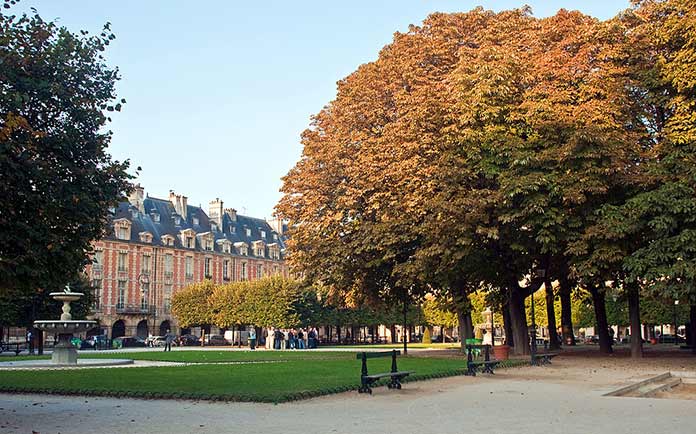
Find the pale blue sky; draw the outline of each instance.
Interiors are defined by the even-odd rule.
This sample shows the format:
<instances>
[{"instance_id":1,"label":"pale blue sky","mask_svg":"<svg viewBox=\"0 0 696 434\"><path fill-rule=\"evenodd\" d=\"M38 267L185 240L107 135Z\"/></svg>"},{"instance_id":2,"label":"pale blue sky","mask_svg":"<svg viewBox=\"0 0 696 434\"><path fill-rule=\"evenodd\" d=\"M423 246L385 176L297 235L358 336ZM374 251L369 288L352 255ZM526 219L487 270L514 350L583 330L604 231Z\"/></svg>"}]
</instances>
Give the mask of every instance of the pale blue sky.
<instances>
[{"instance_id":1,"label":"pale blue sky","mask_svg":"<svg viewBox=\"0 0 696 434\"><path fill-rule=\"evenodd\" d=\"M190 204L207 206L217 196L244 214L269 218L280 195L281 179L301 156L300 133L308 126L310 117L335 97L336 82L364 63L375 59L381 47L390 42L394 31L405 31L409 24L418 24L431 12L467 11L479 5L496 10L520 7L525 1L443 0L331 1L221 1L129 0L107 1L79 0L21 0L19 11L34 6L45 19L59 18L59 22L74 31L81 29L97 32L109 20L117 37L107 52L109 63L119 67L123 78L118 85L119 96L128 100L122 112L113 116L111 153L118 159L128 158L143 169L139 180L151 196L166 197L170 189L188 196ZM526 1L538 16L553 15L559 8L576 9L599 18L608 18L629 6L629 0Z\"/></svg>"}]
</instances>

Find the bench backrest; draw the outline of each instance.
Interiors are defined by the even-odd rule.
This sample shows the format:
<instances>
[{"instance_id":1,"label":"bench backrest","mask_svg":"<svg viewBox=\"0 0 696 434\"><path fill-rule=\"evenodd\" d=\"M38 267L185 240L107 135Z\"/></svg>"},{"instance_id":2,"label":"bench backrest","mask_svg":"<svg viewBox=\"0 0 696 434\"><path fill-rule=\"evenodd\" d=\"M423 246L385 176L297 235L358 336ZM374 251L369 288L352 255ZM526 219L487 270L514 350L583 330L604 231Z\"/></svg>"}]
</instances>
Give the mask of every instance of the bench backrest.
<instances>
[{"instance_id":1,"label":"bench backrest","mask_svg":"<svg viewBox=\"0 0 696 434\"><path fill-rule=\"evenodd\" d=\"M363 354L365 359L374 358L391 357L395 351L396 355L400 355L400 350L393 350L391 351L369 352L356 353L356 359L363 359Z\"/></svg>"}]
</instances>

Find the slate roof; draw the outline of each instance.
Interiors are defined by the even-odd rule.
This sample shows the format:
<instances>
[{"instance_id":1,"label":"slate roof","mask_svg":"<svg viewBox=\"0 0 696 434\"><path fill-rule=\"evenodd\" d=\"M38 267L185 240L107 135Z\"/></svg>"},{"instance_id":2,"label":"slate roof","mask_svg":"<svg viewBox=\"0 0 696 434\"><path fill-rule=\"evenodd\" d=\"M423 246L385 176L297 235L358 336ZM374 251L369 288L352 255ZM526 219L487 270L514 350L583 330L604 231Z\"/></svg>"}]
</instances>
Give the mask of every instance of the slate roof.
<instances>
[{"instance_id":1,"label":"slate roof","mask_svg":"<svg viewBox=\"0 0 696 434\"><path fill-rule=\"evenodd\" d=\"M264 258L269 258L268 245L274 243L278 244L282 257L285 247L284 238L273 229L266 220L237 214L235 221L228 213L223 213L222 228L212 229L211 221L205 211L200 207L187 205L187 218L178 215L172 203L167 200L146 196L143 201L144 214L128 202L121 202L113 214L112 220L125 219L131 221L131 242L141 243L139 234L146 231L152 234L152 245L164 246L161 236L168 234L174 237L174 247L184 249L180 235L182 230L191 229L198 235L203 233L210 232L214 235L214 251L222 254L222 245L217 241L226 239L232 243L245 242L249 248L249 254L253 253L252 246L254 241L263 240L266 246ZM195 249L186 249L191 250L205 251L197 235ZM109 234L106 239L117 239L114 234ZM261 235L261 231L265 231L265 239ZM246 229L251 229L248 237ZM159 221L155 218L159 215ZM232 252L236 253L233 247Z\"/></svg>"}]
</instances>

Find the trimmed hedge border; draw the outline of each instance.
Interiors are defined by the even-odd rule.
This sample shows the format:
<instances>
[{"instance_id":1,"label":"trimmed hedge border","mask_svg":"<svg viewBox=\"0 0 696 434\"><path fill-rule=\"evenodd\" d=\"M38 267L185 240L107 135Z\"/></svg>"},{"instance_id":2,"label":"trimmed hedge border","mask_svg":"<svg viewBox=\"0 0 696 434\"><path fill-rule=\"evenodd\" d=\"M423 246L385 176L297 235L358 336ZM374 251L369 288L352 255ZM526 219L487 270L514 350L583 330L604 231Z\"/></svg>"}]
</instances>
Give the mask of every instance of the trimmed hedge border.
<instances>
[{"instance_id":1,"label":"trimmed hedge border","mask_svg":"<svg viewBox=\"0 0 696 434\"><path fill-rule=\"evenodd\" d=\"M233 402L281 403L307 399L356 390L358 391L359 385L347 385L330 387L309 391L288 392L277 397L253 397L247 394L217 394L174 392L162 392L121 390L77 389L62 389L25 387L1 384L0 392L4 393L25 394L43 394L52 395L106 397L119 398L152 399L195 400ZM460 368L427 374L415 374L403 379L401 383L407 383L419 381L464 375L466 368ZM497 369L506 369L530 365L528 360L516 359L510 359L500 363ZM389 380L385 379L375 383L373 387L386 386Z\"/></svg>"}]
</instances>

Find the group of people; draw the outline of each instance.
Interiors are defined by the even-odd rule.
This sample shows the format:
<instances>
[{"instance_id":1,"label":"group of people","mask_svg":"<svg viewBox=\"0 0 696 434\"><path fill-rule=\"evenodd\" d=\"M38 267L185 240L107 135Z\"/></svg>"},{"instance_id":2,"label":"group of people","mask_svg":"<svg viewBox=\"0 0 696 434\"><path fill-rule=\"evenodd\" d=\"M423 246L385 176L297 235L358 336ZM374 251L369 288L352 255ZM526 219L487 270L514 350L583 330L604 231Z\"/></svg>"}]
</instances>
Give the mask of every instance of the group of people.
<instances>
[{"instance_id":1,"label":"group of people","mask_svg":"<svg viewBox=\"0 0 696 434\"><path fill-rule=\"evenodd\" d=\"M297 329L281 330L277 328L270 328L266 342L266 347L269 349L281 350L282 349L312 349L317 348L318 342L318 333L315 327L311 327L306 330L302 328Z\"/></svg>"}]
</instances>

